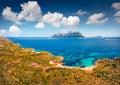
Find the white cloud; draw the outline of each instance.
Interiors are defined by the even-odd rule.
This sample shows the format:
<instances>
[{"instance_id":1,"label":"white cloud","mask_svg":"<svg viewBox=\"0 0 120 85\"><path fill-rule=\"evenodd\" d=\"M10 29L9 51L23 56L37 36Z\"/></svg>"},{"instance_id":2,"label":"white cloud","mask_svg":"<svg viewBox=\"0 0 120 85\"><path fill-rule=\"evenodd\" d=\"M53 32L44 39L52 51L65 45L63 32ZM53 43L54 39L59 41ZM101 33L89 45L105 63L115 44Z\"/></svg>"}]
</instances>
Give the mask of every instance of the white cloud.
<instances>
[{"instance_id":1,"label":"white cloud","mask_svg":"<svg viewBox=\"0 0 120 85\"><path fill-rule=\"evenodd\" d=\"M2 14L5 19L8 20L9 20L17 24L21 24L20 23L21 20L32 21L40 20L41 16L42 16L41 9L37 2L38 1L28 1L27 3L21 4L22 10L20 13L16 13L12 11L10 7L6 7L5 10L4 8Z\"/></svg>"},{"instance_id":2,"label":"white cloud","mask_svg":"<svg viewBox=\"0 0 120 85\"><path fill-rule=\"evenodd\" d=\"M78 25L80 21L79 17L75 16L69 16L68 18L64 17L63 20L63 24L64 26L73 27Z\"/></svg>"},{"instance_id":3,"label":"white cloud","mask_svg":"<svg viewBox=\"0 0 120 85\"><path fill-rule=\"evenodd\" d=\"M35 25L35 28L43 28L41 29L45 28L45 27L44 23L39 23Z\"/></svg>"},{"instance_id":4,"label":"white cloud","mask_svg":"<svg viewBox=\"0 0 120 85\"><path fill-rule=\"evenodd\" d=\"M63 16L63 14L55 12L55 13L48 12L48 13L43 16L43 22L46 23L50 24L55 27L60 27L61 25L70 27L77 26L78 25L80 21L79 17L75 16L70 16L67 18Z\"/></svg>"},{"instance_id":5,"label":"white cloud","mask_svg":"<svg viewBox=\"0 0 120 85\"><path fill-rule=\"evenodd\" d=\"M86 11L78 10L75 14L80 16L88 13Z\"/></svg>"},{"instance_id":6,"label":"white cloud","mask_svg":"<svg viewBox=\"0 0 120 85\"><path fill-rule=\"evenodd\" d=\"M117 3L113 3L112 6L115 10L120 10L120 2L115 2Z\"/></svg>"},{"instance_id":7,"label":"white cloud","mask_svg":"<svg viewBox=\"0 0 120 85\"><path fill-rule=\"evenodd\" d=\"M0 29L0 36L15 36L15 37L19 36L22 31L17 27L18 26L13 25L11 26L10 26L9 30Z\"/></svg>"},{"instance_id":8,"label":"white cloud","mask_svg":"<svg viewBox=\"0 0 120 85\"><path fill-rule=\"evenodd\" d=\"M19 13L12 12L10 7L6 7L5 10L4 8L2 14L5 19L8 20L9 20L17 24L21 24L20 23L17 16L18 14Z\"/></svg>"},{"instance_id":9,"label":"white cloud","mask_svg":"<svg viewBox=\"0 0 120 85\"><path fill-rule=\"evenodd\" d=\"M120 23L120 18L115 18L115 21L118 23Z\"/></svg>"},{"instance_id":10,"label":"white cloud","mask_svg":"<svg viewBox=\"0 0 120 85\"><path fill-rule=\"evenodd\" d=\"M19 14L18 17L20 19L25 19L27 21L34 21L39 20L42 15L41 14L41 9L37 2L35 1L28 1L27 3L21 4L22 10Z\"/></svg>"},{"instance_id":11,"label":"white cloud","mask_svg":"<svg viewBox=\"0 0 120 85\"><path fill-rule=\"evenodd\" d=\"M45 23L52 25L54 27L60 27L61 25L70 27L75 26L77 26L78 25L80 21L79 17L75 16L68 16L68 18L63 16L63 14L56 12L53 13L49 12L46 14L42 16L41 8L40 7L38 3L36 2L38 1L29 1L26 3L21 4L22 11L18 13L13 12L10 7L6 7L3 11L2 13L3 17L7 20L9 20L15 23L20 24L20 23L22 20L29 21L38 21L42 22L37 24L37 25L34 26L37 28L43 28L45 27ZM87 13L79 10L79 13L80 11L82 15L83 14Z\"/></svg>"},{"instance_id":12,"label":"white cloud","mask_svg":"<svg viewBox=\"0 0 120 85\"><path fill-rule=\"evenodd\" d=\"M120 16L120 11L117 11L114 16Z\"/></svg>"},{"instance_id":13,"label":"white cloud","mask_svg":"<svg viewBox=\"0 0 120 85\"><path fill-rule=\"evenodd\" d=\"M6 30L2 29L0 31L0 36L6 36L7 32Z\"/></svg>"},{"instance_id":14,"label":"white cloud","mask_svg":"<svg viewBox=\"0 0 120 85\"><path fill-rule=\"evenodd\" d=\"M106 16L102 13L97 13L99 14L96 13L94 14L89 16L88 21L87 20L86 24L103 24L108 21L108 18L103 19L104 16Z\"/></svg>"},{"instance_id":15,"label":"white cloud","mask_svg":"<svg viewBox=\"0 0 120 85\"><path fill-rule=\"evenodd\" d=\"M18 35L22 32L21 31L17 26L13 25L11 26L10 26L9 30L8 30L11 35L16 36L20 36Z\"/></svg>"},{"instance_id":16,"label":"white cloud","mask_svg":"<svg viewBox=\"0 0 120 85\"><path fill-rule=\"evenodd\" d=\"M48 12L48 13L44 15L42 21L49 24L53 24L51 25L55 27L60 27L63 16L63 14L55 12L55 13Z\"/></svg>"},{"instance_id":17,"label":"white cloud","mask_svg":"<svg viewBox=\"0 0 120 85\"><path fill-rule=\"evenodd\" d=\"M120 2L115 2L117 3L113 3L112 6L116 11L117 9L117 12L113 15L117 17L114 19L117 23L120 23Z\"/></svg>"}]
</instances>

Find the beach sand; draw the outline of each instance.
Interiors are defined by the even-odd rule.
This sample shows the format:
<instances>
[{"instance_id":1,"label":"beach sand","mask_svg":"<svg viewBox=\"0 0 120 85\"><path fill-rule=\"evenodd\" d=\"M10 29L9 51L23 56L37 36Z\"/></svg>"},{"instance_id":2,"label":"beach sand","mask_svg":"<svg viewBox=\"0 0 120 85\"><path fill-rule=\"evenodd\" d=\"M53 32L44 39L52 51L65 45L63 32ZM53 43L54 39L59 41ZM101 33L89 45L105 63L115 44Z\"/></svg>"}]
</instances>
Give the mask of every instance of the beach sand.
<instances>
[{"instance_id":1,"label":"beach sand","mask_svg":"<svg viewBox=\"0 0 120 85\"><path fill-rule=\"evenodd\" d=\"M64 66L63 67L62 63L56 62L58 60L54 60L49 62L51 65L55 65L56 67L63 68L74 69L72 68L76 69L79 69L87 71L93 71L93 69L97 66L93 65L95 66L83 67L85 68L76 67Z\"/></svg>"},{"instance_id":2,"label":"beach sand","mask_svg":"<svg viewBox=\"0 0 120 85\"><path fill-rule=\"evenodd\" d=\"M86 71L93 71L93 69L97 66L88 66L90 67L79 68Z\"/></svg>"}]
</instances>

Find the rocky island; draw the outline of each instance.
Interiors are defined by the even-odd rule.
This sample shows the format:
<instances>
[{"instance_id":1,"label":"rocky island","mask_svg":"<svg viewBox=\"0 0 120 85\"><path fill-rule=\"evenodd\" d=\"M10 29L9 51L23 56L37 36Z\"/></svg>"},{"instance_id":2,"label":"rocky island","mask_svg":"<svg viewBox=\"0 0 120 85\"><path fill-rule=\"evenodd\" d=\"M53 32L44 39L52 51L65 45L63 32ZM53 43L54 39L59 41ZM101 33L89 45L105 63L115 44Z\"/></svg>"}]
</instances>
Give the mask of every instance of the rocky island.
<instances>
[{"instance_id":1,"label":"rocky island","mask_svg":"<svg viewBox=\"0 0 120 85\"><path fill-rule=\"evenodd\" d=\"M52 36L50 37L55 38L84 38L84 36L79 32L74 32L70 31L66 33L59 33L55 34Z\"/></svg>"}]
</instances>

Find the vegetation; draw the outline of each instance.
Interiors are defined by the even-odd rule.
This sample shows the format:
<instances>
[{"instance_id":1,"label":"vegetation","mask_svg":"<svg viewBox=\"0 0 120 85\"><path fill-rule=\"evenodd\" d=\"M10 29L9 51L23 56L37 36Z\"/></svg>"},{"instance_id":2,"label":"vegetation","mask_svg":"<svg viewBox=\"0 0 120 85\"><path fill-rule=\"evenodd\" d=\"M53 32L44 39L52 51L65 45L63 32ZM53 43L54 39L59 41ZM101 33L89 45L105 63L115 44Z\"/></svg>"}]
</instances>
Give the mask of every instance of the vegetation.
<instances>
[{"instance_id":1,"label":"vegetation","mask_svg":"<svg viewBox=\"0 0 120 85\"><path fill-rule=\"evenodd\" d=\"M115 58L114 60L110 60L105 58L106 59L99 60L95 63L99 64L96 66L98 67L94 69L94 75L97 76L97 77L103 79L101 80L105 80L109 82L113 85L120 85L120 58Z\"/></svg>"},{"instance_id":2,"label":"vegetation","mask_svg":"<svg viewBox=\"0 0 120 85\"><path fill-rule=\"evenodd\" d=\"M5 38L0 38L0 85L120 85L120 58L117 58L114 60L105 59L97 61L97 67L93 70L93 74L89 74L88 72L78 69L59 68L58 68L48 63L52 60L59 60L62 58L59 56L55 56L50 53L46 52L33 52L33 49L30 49L22 48L17 44L12 43L12 42Z\"/></svg>"}]
</instances>

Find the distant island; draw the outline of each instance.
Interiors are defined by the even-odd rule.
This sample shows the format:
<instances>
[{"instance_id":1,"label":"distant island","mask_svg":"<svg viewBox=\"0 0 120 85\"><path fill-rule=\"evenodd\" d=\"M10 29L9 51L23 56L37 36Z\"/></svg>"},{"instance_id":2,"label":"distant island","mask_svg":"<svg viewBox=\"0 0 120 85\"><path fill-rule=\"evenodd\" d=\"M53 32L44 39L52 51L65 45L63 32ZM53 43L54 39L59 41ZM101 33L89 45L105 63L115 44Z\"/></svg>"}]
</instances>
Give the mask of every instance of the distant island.
<instances>
[{"instance_id":1,"label":"distant island","mask_svg":"<svg viewBox=\"0 0 120 85\"><path fill-rule=\"evenodd\" d=\"M84 36L79 32L74 32L70 31L66 33L59 33L55 34L52 36L50 37L55 38L84 38Z\"/></svg>"}]
</instances>

